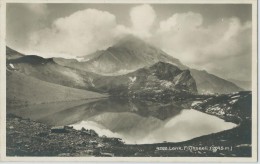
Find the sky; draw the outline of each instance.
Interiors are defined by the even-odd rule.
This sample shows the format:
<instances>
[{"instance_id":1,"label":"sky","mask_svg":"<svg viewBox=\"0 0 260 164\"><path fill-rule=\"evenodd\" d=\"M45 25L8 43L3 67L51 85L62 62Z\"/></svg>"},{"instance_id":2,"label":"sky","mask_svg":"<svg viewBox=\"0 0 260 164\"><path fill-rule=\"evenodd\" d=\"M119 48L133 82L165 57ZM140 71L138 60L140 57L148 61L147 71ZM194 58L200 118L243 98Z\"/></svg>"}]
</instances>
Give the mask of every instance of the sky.
<instances>
[{"instance_id":1,"label":"sky","mask_svg":"<svg viewBox=\"0 0 260 164\"><path fill-rule=\"evenodd\" d=\"M176 58L189 67L207 71L226 79L247 80L251 80L252 40L252 10L250 4L71 4L53 4L11 3L7 5L6 23L7 45L12 48L25 54L32 54L47 57L55 57L74 58L77 56L84 56L99 50L105 49L115 44L117 40L127 34L132 34L163 50L170 55Z\"/></svg>"}]
</instances>

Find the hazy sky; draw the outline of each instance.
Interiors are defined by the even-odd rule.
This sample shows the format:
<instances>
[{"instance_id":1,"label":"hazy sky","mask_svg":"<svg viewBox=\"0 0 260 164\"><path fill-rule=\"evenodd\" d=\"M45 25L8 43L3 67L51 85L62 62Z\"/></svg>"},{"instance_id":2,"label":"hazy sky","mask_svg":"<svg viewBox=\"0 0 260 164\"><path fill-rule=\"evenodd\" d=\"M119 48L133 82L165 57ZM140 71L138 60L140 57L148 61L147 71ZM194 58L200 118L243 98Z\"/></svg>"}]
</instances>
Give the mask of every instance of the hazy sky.
<instances>
[{"instance_id":1,"label":"hazy sky","mask_svg":"<svg viewBox=\"0 0 260 164\"><path fill-rule=\"evenodd\" d=\"M228 5L214 4L151 4L47 4L22 4L7 4L7 45L14 49L27 54L35 54L46 57L60 56L61 57L73 57L86 55L100 49L105 49L115 43L117 39L126 34L132 34L141 38L162 49L170 55L181 60L185 64L191 67L199 69L204 69L212 73L225 78L232 78L242 80L247 80L251 79L251 25L252 18L251 13L251 5L244 4L238 5L232 4Z\"/></svg>"}]
</instances>

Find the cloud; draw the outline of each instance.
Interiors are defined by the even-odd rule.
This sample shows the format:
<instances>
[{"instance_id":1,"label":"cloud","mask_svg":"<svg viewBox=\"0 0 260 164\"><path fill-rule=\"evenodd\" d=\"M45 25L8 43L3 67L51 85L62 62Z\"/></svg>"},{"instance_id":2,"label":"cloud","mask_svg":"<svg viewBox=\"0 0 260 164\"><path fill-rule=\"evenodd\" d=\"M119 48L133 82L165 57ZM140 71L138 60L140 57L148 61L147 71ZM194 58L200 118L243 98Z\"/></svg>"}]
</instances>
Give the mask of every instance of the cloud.
<instances>
[{"instance_id":1,"label":"cloud","mask_svg":"<svg viewBox=\"0 0 260 164\"><path fill-rule=\"evenodd\" d=\"M116 40L126 34L133 34L140 37L144 38L150 36L150 30L156 17L155 11L153 9L150 5L139 5L131 9L129 15L131 18L132 23L132 27L127 27L116 23L116 17L112 14L108 12L94 9L89 9L78 11L67 17L60 18L54 21L51 27L42 29L34 32L30 34L30 40L29 49L31 51L26 53L33 54L37 54L43 56L68 57L79 56L87 55L96 51L99 50L105 49L114 44Z\"/></svg>"},{"instance_id":2,"label":"cloud","mask_svg":"<svg viewBox=\"0 0 260 164\"><path fill-rule=\"evenodd\" d=\"M137 35L147 37L145 36L150 36L150 30L153 25L154 22L156 18L156 14L154 10L151 5L143 4L145 5L140 5L132 8L130 11L130 16L132 24L132 31Z\"/></svg>"},{"instance_id":3,"label":"cloud","mask_svg":"<svg viewBox=\"0 0 260 164\"><path fill-rule=\"evenodd\" d=\"M160 22L160 26L156 33L152 39L153 43L163 49L171 55L179 59L186 64L192 67L203 69L207 69L208 63L215 61L222 60L227 58L234 57L247 54L251 54L251 22L241 23L239 19L235 17L222 19L209 26L203 26L203 19L202 14L190 12L185 13L177 13L173 15L169 18ZM220 65L214 65L214 67L218 67Z\"/></svg>"},{"instance_id":4,"label":"cloud","mask_svg":"<svg viewBox=\"0 0 260 164\"><path fill-rule=\"evenodd\" d=\"M154 25L156 14L151 5L140 5L133 7L130 11L129 16L131 19L132 25L129 27L116 23L116 16L108 12L94 9L88 9L76 12L67 17L60 18L54 21L51 27L42 29L31 33L29 48L32 53L44 56L52 56L69 57L87 55L98 50L105 49L114 44L116 40L126 34L133 34L146 40L167 52L170 55L181 60L185 64L191 67L199 69L205 69L210 72L230 76L224 71L235 72L239 69L237 64L231 64L234 66L226 66L227 62L220 62L224 60L227 61L232 59L238 63L242 63L242 60L248 59L247 64L247 68L249 68L251 57L251 22L241 22L237 17L226 18L220 19L206 26L203 23L203 16L199 13L190 12L182 13L176 13L166 19L159 22L159 26Z\"/></svg>"},{"instance_id":5,"label":"cloud","mask_svg":"<svg viewBox=\"0 0 260 164\"><path fill-rule=\"evenodd\" d=\"M176 30L180 29L182 30L186 30L192 28L197 27L201 25L202 25L203 19L201 15L197 13L189 12L188 13L180 14L175 14L171 17L166 20L160 22L160 26L159 31L164 32L170 31L174 29Z\"/></svg>"},{"instance_id":6,"label":"cloud","mask_svg":"<svg viewBox=\"0 0 260 164\"><path fill-rule=\"evenodd\" d=\"M26 8L35 14L40 15L44 15L48 13L48 9L46 4L36 3L27 3L25 4L24 5L25 9Z\"/></svg>"},{"instance_id":7,"label":"cloud","mask_svg":"<svg viewBox=\"0 0 260 164\"><path fill-rule=\"evenodd\" d=\"M80 11L76 12L69 16L55 20L50 28L46 28L35 32L31 34L30 39L30 50L37 52L41 52L41 54L51 56L79 56L86 55L100 49L104 49L113 44L114 39L117 35L116 28L117 25L115 16L107 12L101 11L94 9L87 9Z\"/></svg>"}]
</instances>

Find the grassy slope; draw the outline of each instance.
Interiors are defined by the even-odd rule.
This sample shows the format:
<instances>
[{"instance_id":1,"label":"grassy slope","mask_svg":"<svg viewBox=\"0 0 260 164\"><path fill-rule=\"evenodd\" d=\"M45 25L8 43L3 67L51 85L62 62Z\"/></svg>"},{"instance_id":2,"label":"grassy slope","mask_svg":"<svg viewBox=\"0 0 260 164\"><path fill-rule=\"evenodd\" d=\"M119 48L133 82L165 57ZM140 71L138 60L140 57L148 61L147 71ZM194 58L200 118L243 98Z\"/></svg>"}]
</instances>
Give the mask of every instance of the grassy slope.
<instances>
[{"instance_id":1,"label":"grassy slope","mask_svg":"<svg viewBox=\"0 0 260 164\"><path fill-rule=\"evenodd\" d=\"M65 101L85 99L105 97L107 95L104 95L97 93L89 91L72 88L39 80L16 72L7 71L7 101L8 105L31 104L36 104L52 102Z\"/></svg>"},{"instance_id":2,"label":"grassy slope","mask_svg":"<svg viewBox=\"0 0 260 164\"><path fill-rule=\"evenodd\" d=\"M91 73L77 70L61 66L52 61L52 59L46 59L36 56L26 56L21 58L13 60L8 60L7 62L7 66L10 70L9 63L14 65L15 70L26 75L48 82L57 84L69 87L80 89L86 89L88 90L91 85L90 81L95 75Z\"/></svg>"}]
</instances>

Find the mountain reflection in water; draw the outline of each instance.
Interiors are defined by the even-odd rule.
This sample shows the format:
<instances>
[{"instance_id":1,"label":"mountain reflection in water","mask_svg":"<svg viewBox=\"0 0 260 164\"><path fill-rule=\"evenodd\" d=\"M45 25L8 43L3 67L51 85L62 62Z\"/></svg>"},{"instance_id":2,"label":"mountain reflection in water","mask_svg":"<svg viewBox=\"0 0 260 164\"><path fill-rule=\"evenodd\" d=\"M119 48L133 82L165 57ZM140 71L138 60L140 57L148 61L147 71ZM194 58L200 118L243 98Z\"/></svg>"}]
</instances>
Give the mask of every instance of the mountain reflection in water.
<instances>
[{"instance_id":1,"label":"mountain reflection in water","mask_svg":"<svg viewBox=\"0 0 260 164\"><path fill-rule=\"evenodd\" d=\"M73 125L74 128L79 129L83 127L86 129L93 129L100 135L105 135L108 137L117 137L122 138L125 143L132 144L161 143L165 141L170 142L178 142L187 140L204 135L214 133L233 128L236 124L231 123L214 116L210 115L191 109L185 109L190 105L189 102L174 102L165 104L146 101L136 101L112 99L100 99L102 100L82 101L78 101L35 105L19 108L10 108L9 112L15 114L24 118L28 118L48 124L53 125Z\"/></svg>"}]
</instances>

